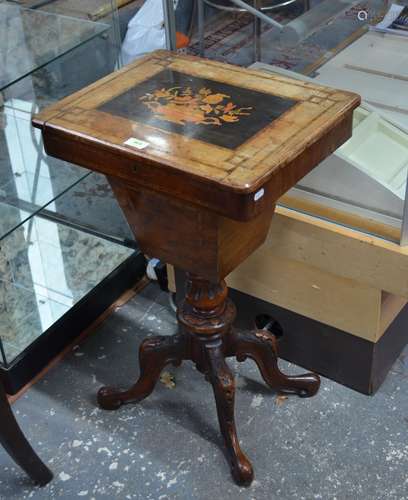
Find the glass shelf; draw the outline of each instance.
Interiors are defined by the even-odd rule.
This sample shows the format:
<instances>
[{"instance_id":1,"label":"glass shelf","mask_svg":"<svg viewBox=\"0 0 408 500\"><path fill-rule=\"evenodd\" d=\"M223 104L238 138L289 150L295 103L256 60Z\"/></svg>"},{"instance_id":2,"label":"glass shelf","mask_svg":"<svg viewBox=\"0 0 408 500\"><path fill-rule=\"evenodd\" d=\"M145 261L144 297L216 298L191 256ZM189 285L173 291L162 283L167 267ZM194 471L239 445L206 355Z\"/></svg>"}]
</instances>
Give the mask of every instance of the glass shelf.
<instances>
[{"instance_id":1,"label":"glass shelf","mask_svg":"<svg viewBox=\"0 0 408 500\"><path fill-rule=\"evenodd\" d=\"M40 130L34 129L31 125L31 114L8 107L4 107L0 117L0 175L0 239L12 231L79 181L89 174L88 170L48 157L44 154ZM28 103L21 103L28 110L32 106Z\"/></svg>"},{"instance_id":2,"label":"glass shelf","mask_svg":"<svg viewBox=\"0 0 408 500\"><path fill-rule=\"evenodd\" d=\"M94 22L46 12L41 10L24 8L3 1L0 5L0 91L14 84L28 75L74 49L109 30L109 24Z\"/></svg>"},{"instance_id":3,"label":"glass shelf","mask_svg":"<svg viewBox=\"0 0 408 500\"><path fill-rule=\"evenodd\" d=\"M73 193L69 204L66 198L61 206L55 200L91 173L87 170L47 156L44 151L40 132L31 126L31 117L42 108L90 84L113 71L118 62L117 13L115 2L108 0L94 0L82 3L33 1L23 3L33 8L28 9L10 2L0 2L0 77L3 87L0 97L0 220L0 239L7 235L45 207L58 218L60 208L64 213L62 218L72 221L74 209L78 209L78 199L86 197L84 192ZM80 17L96 18L104 22L89 21Z\"/></svg>"}]
</instances>

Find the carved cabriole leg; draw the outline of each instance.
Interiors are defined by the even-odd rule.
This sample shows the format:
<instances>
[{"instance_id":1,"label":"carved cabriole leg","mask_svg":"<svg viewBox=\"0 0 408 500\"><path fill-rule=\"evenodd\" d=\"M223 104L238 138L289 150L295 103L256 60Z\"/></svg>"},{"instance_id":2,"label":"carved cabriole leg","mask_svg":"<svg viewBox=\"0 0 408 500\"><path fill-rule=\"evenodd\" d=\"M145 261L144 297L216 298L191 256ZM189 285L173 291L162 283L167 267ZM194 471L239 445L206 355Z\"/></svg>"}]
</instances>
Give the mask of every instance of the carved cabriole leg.
<instances>
[{"instance_id":1,"label":"carved cabriole leg","mask_svg":"<svg viewBox=\"0 0 408 500\"><path fill-rule=\"evenodd\" d=\"M102 387L98 393L98 403L103 409L114 410L119 408L123 403L132 402L137 402L142 400L151 394L160 376L162 369L167 365L171 363L176 366L180 365L186 354L185 343L185 338L179 334L174 336L159 336L145 339L141 344L139 352L140 374L138 381L129 390L123 391L109 387Z\"/></svg>"},{"instance_id":2,"label":"carved cabriole leg","mask_svg":"<svg viewBox=\"0 0 408 500\"><path fill-rule=\"evenodd\" d=\"M50 482L53 476L52 472L48 468L39 458L25 437L18 424L11 409L4 389L0 382L0 443L14 460L30 477L38 485L43 486Z\"/></svg>"},{"instance_id":3,"label":"carved cabriole leg","mask_svg":"<svg viewBox=\"0 0 408 500\"><path fill-rule=\"evenodd\" d=\"M265 382L272 388L284 392L297 394L302 397L310 397L316 394L320 385L320 379L317 375L310 373L298 376L287 376L279 370L278 363L277 339L273 334L265 330L259 330L252 332L232 332L229 338L228 353L229 356L236 356L238 361L244 361L249 357L255 361Z\"/></svg>"},{"instance_id":4,"label":"carved cabriole leg","mask_svg":"<svg viewBox=\"0 0 408 500\"><path fill-rule=\"evenodd\" d=\"M247 486L251 484L254 476L252 465L245 454L241 449L237 435L234 413L235 393L235 383L234 376L231 372L225 360L221 338L214 341L208 341L204 343L204 349L208 368L207 378L212 385L216 402L217 411L220 428L225 442L232 473L235 480L240 486Z\"/></svg>"},{"instance_id":5,"label":"carved cabriole leg","mask_svg":"<svg viewBox=\"0 0 408 500\"><path fill-rule=\"evenodd\" d=\"M227 288L225 282L213 283L194 275L187 275L186 299L181 305L178 312L178 318L185 331L185 333L190 340L190 355L198 370L205 374L206 378L212 385L215 397L219 422L230 462L232 474L237 483L241 485L249 485L253 478L253 469L248 459L241 449L237 435L234 418L234 408L235 386L234 378L225 360L224 350L225 346L224 340L229 333L236 314L235 306L227 297Z\"/></svg>"}]
</instances>

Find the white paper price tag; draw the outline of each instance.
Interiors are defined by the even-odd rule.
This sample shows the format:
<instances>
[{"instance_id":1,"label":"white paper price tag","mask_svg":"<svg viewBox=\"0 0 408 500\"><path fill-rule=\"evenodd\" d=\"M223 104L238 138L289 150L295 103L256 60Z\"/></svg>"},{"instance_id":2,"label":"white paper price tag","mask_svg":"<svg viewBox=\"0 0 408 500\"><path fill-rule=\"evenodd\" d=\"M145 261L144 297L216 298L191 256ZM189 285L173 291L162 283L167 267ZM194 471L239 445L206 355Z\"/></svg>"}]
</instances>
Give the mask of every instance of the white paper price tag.
<instances>
[{"instance_id":1,"label":"white paper price tag","mask_svg":"<svg viewBox=\"0 0 408 500\"><path fill-rule=\"evenodd\" d=\"M146 148L149 144L148 142L137 139L138 138L131 137L124 142L124 145L130 146L138 149L142 149Z\"/></svg>"}]
</instances>

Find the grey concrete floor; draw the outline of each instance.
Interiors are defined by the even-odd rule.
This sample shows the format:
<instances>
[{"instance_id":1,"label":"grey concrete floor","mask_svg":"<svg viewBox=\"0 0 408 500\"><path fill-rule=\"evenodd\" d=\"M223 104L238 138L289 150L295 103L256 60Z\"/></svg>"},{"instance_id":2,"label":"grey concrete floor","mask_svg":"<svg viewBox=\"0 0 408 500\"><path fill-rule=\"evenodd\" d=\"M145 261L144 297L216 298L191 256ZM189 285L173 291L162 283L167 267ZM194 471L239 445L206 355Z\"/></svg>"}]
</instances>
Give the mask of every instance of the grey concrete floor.
<instances>
[{"instance_id":1,"label":"grey concrete floor","mask_svg":"<svg viewBox=\"0 0 408 500\"><path fill-rule=\"evenodd\" d=\"M103 325L15 403L14 409L22 428L33 445L54 471L55 480L43 489L34 488L0 448L0 497L7 499L99 498L160 500L175 499L401 499L408 498L408 398L406 384L408 373L407 351L399 358L379 392L373 397L366 397L324 378L318 395L310 400L291 397L282 401L264 385L254 364L250 361L240 364L231 360L237 379L236 415L240 439L254 466L256 478L250 489L239 488L232 481L227 463L220 448L221 442L211 387L190 363L166 370L175 376L176 387L172 389L160 382L151 397L139 404L122 407L118 412L107 412L96 408L95 395L99 386L113 383L125 386L138 375L137 352L139 343L145 335L170 334L176 330L175 318L168 305L167 296L150 284L144 291L112 315ZM281 367L292 374L303 370L282 361Z\"/></svg>"}]
</instances>

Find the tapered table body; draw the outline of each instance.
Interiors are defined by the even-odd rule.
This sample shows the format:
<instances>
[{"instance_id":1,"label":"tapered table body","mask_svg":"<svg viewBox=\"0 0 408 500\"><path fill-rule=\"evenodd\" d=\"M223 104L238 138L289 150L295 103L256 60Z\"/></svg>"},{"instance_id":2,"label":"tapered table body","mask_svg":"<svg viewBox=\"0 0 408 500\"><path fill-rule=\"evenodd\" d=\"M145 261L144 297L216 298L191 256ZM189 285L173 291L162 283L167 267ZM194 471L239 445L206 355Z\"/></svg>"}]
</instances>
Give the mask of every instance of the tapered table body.
<instances>
[{"instance_id":1,"label":"tapered table body","mask_svg":"<svg viewBox=\"0 0 408 500\"><path fill-rule=\"evenodd\" d=\"M306 397L317 393L320 381L314 373L291 378L280 372L277 362L277 341L272 329L242 333L231 328L237 311L228 296L224 278L266 240L277 199L320 162L350 137L352 128L352 111L360 102L357 95L195 58L158 51L81 91L42 112L32 123L43 130L44 144L49 154L106 174L142 250L187 272L187 293L177 313L181 331L173 337L147 338L140 347L140 377L127 391L104 386L98 393L99 404L106 409L118 409L123 403L141 401L152 392L163 367L170 363L178 365L184 360L191 360L212 385L220 426L236 482L247 486L253 479L252 466L240 447L234 421L234 378L225 359L234 355L240 362L250 357L256 362L266 383L272 388Z\"/></svg>"}]
</instances>

